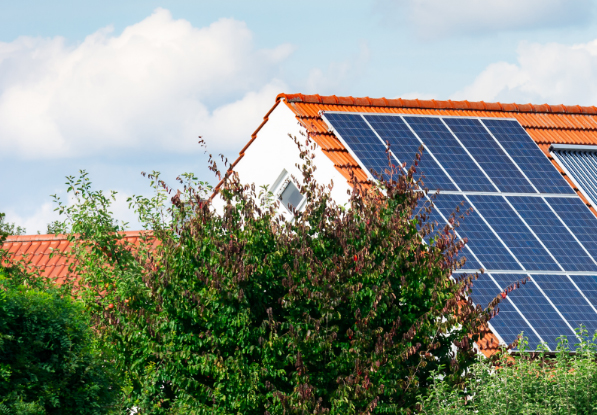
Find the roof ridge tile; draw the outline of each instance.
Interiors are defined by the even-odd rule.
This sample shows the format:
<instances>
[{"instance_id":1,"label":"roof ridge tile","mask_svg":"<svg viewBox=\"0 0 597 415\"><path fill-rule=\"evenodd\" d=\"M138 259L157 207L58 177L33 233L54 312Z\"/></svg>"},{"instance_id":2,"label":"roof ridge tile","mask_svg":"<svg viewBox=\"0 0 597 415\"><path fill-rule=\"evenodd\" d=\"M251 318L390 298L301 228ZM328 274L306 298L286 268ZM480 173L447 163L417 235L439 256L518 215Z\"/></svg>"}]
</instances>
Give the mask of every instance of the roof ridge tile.
<instances>
[{"instance_id":1,"label":"roof ridge tile","mask_svg":"<svg viewBox=\"0 0 597 415\"><path fill-rule=\"evenodd\" d=\"M282 93L277 96L277 100L285 99L289 103L298 102L305 103L366 106L383 107L434 109L482 110L489 111L512 112L539 113L568 114L597 114L597 106L591 106L569 105L559 104L555 105L526 103L528 104L475 101L461 100L463 101L443 100L428 100L393 98L381 98L342 96L341 97L334 95L329 96L297 94L288 94Z\"/></svg>"}]
</instances>

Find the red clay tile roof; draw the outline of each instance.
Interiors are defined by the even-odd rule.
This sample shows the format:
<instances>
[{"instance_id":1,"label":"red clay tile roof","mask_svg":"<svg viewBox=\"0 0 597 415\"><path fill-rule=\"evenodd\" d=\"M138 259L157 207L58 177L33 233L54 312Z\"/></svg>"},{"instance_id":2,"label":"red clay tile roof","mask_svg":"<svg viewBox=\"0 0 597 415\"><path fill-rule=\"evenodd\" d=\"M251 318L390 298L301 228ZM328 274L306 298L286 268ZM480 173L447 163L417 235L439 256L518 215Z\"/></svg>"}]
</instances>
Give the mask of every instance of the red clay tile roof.
<instances>
[{"instance_id":1,"label":"red clay tile roof","mask_svg":"<svg viewBox=\"0 0 597 415\"><path fill-rule=\"evenodd\" d=\"M61 255L55 255L50 258L50 254L55 251L60 252L67 252L71 245L64 235L53 235L25 235L9 236L0 248L7 251L13 261L25 260L40 271L45 276L54 279L58 284L63 283L68 274L68 267L69 263L68 259ZM124 233L126 241L135 245L140 242L140 236L143 231L128 231Z\"/></svg>"},{"instance_id":2,"label":"red clay tile roof","mask_svg":"<svg viewBox=\"0 0 597 415\"><path fill-rule=\"evenodd\" d=\"M320 116L320 111L335 111L358 112L414 114L458 116L504 117L517 119L544 152L552 161L558 170L565 176L563 171L550 156L549 147L553 144L566 144L597 145L597 106L589 107L558 105L549 105L491 103L484 102L392 99L367 97L361 98L295 94L279 94L274 106L266 115L263 122L253 134L251 140L240 153L239 158L232 164L233 168L243 156L246 149L256 137L258 132L267 121L270 114L282 100L294 113L298 121L308 132L311 137L334 163L338 171L348 179L352 170L359 180L367 181L367 176L337 138L333 134ZM577 191L580 197L588 204L587 200ZM566 177L571 186L575 187L570 180ZM593 213L597 213L592 206Z\"/></svg>"}]
</instances>

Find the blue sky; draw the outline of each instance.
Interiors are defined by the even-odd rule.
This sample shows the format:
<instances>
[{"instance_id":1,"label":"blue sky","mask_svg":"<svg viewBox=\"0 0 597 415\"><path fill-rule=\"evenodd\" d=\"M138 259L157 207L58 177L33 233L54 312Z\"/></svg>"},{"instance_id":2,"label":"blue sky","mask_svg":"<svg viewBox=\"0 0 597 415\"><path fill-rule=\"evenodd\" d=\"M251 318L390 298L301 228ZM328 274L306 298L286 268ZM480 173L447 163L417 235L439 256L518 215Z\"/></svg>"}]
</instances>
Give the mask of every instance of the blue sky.
<instances>
[{"instance_id":1,"label":"blue sky","mask_svg":"<svg viewBox=\"0 0 597 415\"><path fill-rule=\"evenodd\" d=\"M295 92L359 96L425 98L597 105L597 4L591 0L466 0L276 1L85 1L0 1L0 177L0 212L6 212L9 221L25 226L28 233L45 232L46 224L56 218L49 194L65 195L64 177L88 169L96 188L117 190L121 197L113 209L120 218L134 222L123 201L129 195L147 193L148 185L139 172L157 170L171 183L178 173L192 171L205 180L212 180L205 168L206 156L196 144L199 134L205 138L211 151L234 159L273 102L278 92Z\"/></svg>"}]
</instances>

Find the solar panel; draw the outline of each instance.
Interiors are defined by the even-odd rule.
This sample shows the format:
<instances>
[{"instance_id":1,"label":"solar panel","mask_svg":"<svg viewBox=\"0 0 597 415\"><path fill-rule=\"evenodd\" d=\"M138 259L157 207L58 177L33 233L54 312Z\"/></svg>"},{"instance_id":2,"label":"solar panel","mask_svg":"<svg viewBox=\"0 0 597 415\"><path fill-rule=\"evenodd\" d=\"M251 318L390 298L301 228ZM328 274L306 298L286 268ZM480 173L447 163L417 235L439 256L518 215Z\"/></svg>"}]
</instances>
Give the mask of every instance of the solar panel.
<instances>
[{"instance_id":1,"label":"solar panel","mask_svg":"<svg viewBox=\"0 0 597 415\"><path fill-rule=\"evenodd\" d=\"M467 191L496 191L496 189L475 164L472 158L468 155L466 151L458 142L452 134L439 118L417 117L411 117L404 117L404 119L422 141L425 147L435 156L442 167L446 170L450 177L460 190Z\"/></svg>"},{"instance_id":2,"label":"solar panel","mask_svg":"<svg viewBox=\"0 0 597 415\"><path fill-rule=\"evenodd\" d=\"M434 232L428 235L425 239L425 243L430 243L431 239L443 233L445 227L452 212L456 207L456 201L455 204L450 206L450 208L443 210L436 208L432 210L425 223L438 224ZM456 260L461 260L466 258L466 268L479 269L483 265L477 261L471 251L471 247L467 244L461 252L457 255ZM419 199L419 208L421 208L424 203L432 203L437 204L437 198L428 198ZM459 233L460 238L462 239L466 237ZM441 195L443 199L446 195Z\"/></svg>"},{"instance_id":3,"label":"solar panel","mask_svg":"<svg viewBox=\"0 0 597 415\"><path fill-rule=\"evenodd\" d=\"M572 234L576 237L593 258L597 258L597 222L595 219L595 215L591 212L580 198L547 198L546 201L554 210L570 230Z\"/></svg>"},{"instance_id":4,"label":"solar panel","mask_svg":"<svg viewBox=\"0 0 597 415\"><path fill-rule=\"evenodd\" d=\"M597 330L597 219L517 121L505 119L356 114L342 118L326 112L324 118L350 147L354 142L358 149L352 153L363 152L369 166L380 166L386 150L384 142L388 142L397 159L408 163L422 142L426 150L420 165L430 189L434 187L442 191L434 200L436 210L431 217L444 225L458 204L464 202L461 211L474 208L455 230L459 237L469 239L462 256L468 258L463 271L470 272L479 266L487 270L474 284L471 296L474 302L484 307L509 285L527 276L533 280L512 292L499 305L500 313L490 321L491 327L501 340L510 344L522 331L528 338L532 348L543 342L554 351L560 335L575 336L574 330L582 323L591 331Z\"/></svg>"},{"instance_id":5,"label":"solar panel","mask_svg":"<svg viewBox=\"0 0 597 415\"><path fill-rule=\"evenodd\" d=\"M583 325L592 333L597 330L597 313L589 302L570 280L568 276L562 275L533 275L532 278L545 294L552 302L556 308L574 329L576 329Z\"/></svg>"},{"instance_id":6,"label":"solar panel","mask_svg":"<svg viewBox=\"0 0 597 415\"><path fill-rule=\"evenodd\" d=\"M513 120L491 119L483 119L481 122L486 126L497 140L514 160L523 171L540 193L556 193L571 194L575 192L562 177L552 164L546 161L545 155L518 122Z\"/></svg>"},{"instance_id":7,"label":"solar panel","mask_svg":"<svg viewBox=\"0 0 597 415\"><path fill-rule=\"evenodd\" d=\"M449 217L452 212L459 206L461 207L461 214L468 213L463 220L459 220L459 226L456 230L461 237L468 239L468 246L486 269L507 270L523 270L497 236L492 233L489 227L483 220L475 210L469 213L470 204L463 195L449 195L440 193L434 201L437 209L443 213L445 217ZM470 263L466 263L467 268L476 268ZM459 205L464 202L463 206Z\"/></svg>"},{"instance_id":8,"label":"solar panel","mask_svg":"<svg viewBox=\"0 0 597 415\"><path fill-rule=\"evenodd\" d=\"M406 124L401 117L377 115L364 115L364 118L384 141L390 143L390 148L396 155L400 154L399 161L401 163L406 162L408 168L411 166L414 160L415 155L419 150L421 143ZM453 190L457 190L457 188L442 169L432 157L425 153L417 167L418 173L415 177L418 179L423 172L425 186L430 189Z\"/></svg>"},{"instance_id":9,"label":"solar panel","mask_svg":"<svg viewBox=\"0 0 597 415\"><path fill-rule=\"evenodd\" d=\"M455 134L481 167L489 176L496 186L503 192L532 193L537 193L534 188L518 169L508 156L502 149L498 143L493 139L480 121L476 119L460 118L445 118L444 121Z\"/></svg>"},{"instance_id":10,"label":"solar panel","mask_svg":"<svg viewBox=\"0 0 597 415\"><path fill-rule=\"evenodd\" d=\"M524 197L508 197L507 199L533 231L564 270L573 271L597 271L597 266L593 260L583 249L574 237L542 198Z\"/></svg>"},{"instance_id":11,"label":"solar panel","mask_svg":"<svg viewBox=\"0 0 597 415\"><path fill-rule=\"evenodd\" d=\"M386 147L380 139L375 134L361 116L357 114L331 113L327 117L347 146L357 157L367 172L374 171L383 175L387 179L387 175L383 174L389 167Z\"/></svg>"},{"instance_id":12,"label":"solar panel","mask_svg":"<svg viewBox=\"0 0 597 415\"><path fill-rule=\"evenodd\" d=\"M573 340L575 334L567 322L550 303L544 295L532 281L527 283L519 289L512 291L508 296L517 307L533 328L538 335L545 341L551 350L555 350L558 343L557 337L564 335ZM524 275L498 274L491 274L503 288L524 277Z\"/></svg>"},{"instance_id":13,"label":"solar panel","mask_svg":"<svg viewBox=\"0 0 597 415\"><path fill-rule=\"evenodd\" d=\"M560 271L561 269L541 243L525 225L516 213L502 196L479 196L471 195L469 198L480 214L489 224L526 270L556 271Z\"/></svg>"},{"instance_id":14,"label":"solar panel","mask_svg":"<svg viewBox=\"0 0 597 415\"><path fill-rule=\"evenodd\" d=\"M498 306L499 312L497 316L490 320L490 323L493 328L506 344L512 344L522 332L528 338L529 346L534 349L541 343L540 339L535 333L532 328L519 311L515 307L511 299L507 297L500 302ZM485 308L496 296L500 295L504 288L509 285L521 280L526 275L511 276L510 282L503 287L497 285L492 276L488 274L481 274L478 279L473 282L473 291L471 295L474 302Z\"/></svg>"},{"instance_id":15,"label":"solar panel","mask_svg":"<svg viewBox=\"0 0 597 415\"><path fill-rule=\"evenodd\" d=\"M597 276L585 275L571 275L569 277L593 306L593 307L597 308Z\"/></svg>"}]
</instances>

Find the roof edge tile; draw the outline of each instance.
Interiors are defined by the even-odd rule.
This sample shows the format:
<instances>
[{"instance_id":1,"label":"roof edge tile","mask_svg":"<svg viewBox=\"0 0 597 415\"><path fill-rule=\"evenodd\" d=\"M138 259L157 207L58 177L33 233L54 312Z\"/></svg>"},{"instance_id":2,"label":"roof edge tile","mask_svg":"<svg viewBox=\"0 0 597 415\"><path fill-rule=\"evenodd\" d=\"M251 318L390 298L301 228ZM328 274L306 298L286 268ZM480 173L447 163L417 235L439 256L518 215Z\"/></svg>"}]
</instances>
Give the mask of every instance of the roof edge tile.
<instances>
[{"instance_id":1,"label":"roof edge tile","mask_svg":"<svg viewBox=\"0 0 597 415\"><path fill-rule=\"evenodd\" d=\"M284 99L289 103L295 102L306 103L332 104L362 106L411 108L428 109L446 109L479 110L508 112L568 114L597 114L597 107L593 106L534 104L529 103L525 104L493 102L476 101L428 100L393 98L375 98L365 97L357 98L350 96L345 96L339 97L334 95L328 96L297 94L290 94L282 93L277 96L277 100Z\"/></svg>"}]
</instances>

